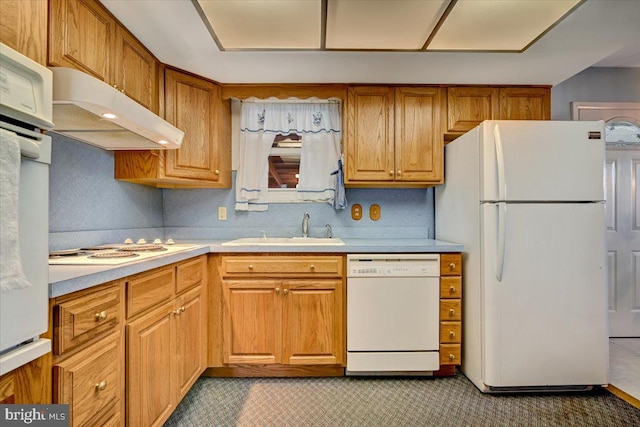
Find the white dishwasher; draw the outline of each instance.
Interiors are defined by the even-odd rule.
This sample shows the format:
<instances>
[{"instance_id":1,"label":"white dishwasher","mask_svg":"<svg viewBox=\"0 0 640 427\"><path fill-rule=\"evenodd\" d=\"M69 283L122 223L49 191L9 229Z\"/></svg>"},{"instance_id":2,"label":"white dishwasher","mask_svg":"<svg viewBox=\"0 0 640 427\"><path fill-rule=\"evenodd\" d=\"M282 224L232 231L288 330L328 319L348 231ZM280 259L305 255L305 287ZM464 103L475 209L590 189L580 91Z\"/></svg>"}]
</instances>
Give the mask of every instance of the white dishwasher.
<instances>
[{"instance_id":1,"label":"white dishwasher","mask_svg":"<svg viewBox=\"0 0 640 427\"><path fill-rule=\"evenodd\" d=\"M440 256L436 254L353 254L347 256L347 375L428 375L439 368L439 284Z\"/></svg>"}]
</instances>

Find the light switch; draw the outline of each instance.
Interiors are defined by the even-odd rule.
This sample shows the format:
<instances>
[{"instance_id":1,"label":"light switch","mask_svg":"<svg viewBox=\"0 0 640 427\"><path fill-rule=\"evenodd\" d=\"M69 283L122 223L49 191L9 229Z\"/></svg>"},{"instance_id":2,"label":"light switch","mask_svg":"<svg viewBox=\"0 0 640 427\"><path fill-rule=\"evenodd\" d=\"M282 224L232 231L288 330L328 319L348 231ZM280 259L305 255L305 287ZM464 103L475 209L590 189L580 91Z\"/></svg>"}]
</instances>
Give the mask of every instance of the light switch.
<instances>
[{"instance_id":1,"label":"light switch","mask_svg":"<svg viewBox=\"0 0 640 427\"><path fill-rule=\"evenodd\" d=\"M221 207L218 207L218 220L221 221L226 221L227 219L227 208L223 206L219 206Z\"/></svg>"},{"instance_id":2,"label":"light switch","mask_svg":"<svg viewBox=\"0 0 640 427\"><path fill-rule=\"evenodd\" d=\"M370 219L374 221L376 221L380 219L381 213L381 209L379 205L375 204L374 204L370 206Z\"/></svg>"}]
</instances>

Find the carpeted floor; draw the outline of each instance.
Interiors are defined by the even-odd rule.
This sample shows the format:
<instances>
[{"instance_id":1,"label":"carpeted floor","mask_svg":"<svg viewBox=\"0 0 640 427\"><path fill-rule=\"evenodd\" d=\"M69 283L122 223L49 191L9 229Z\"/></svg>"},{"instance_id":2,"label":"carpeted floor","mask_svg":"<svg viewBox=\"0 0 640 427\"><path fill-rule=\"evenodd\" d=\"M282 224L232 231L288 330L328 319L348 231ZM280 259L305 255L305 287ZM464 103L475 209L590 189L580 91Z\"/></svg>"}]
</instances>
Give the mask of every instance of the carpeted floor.
<instances>
[{"instance_id":1,"label":"carpeted floor","mask_svg":"<svg viewBox=\"0 0 640 427\"><path fill-rule=\"evenodd\" d=\"M548 426L605 427L640 426L640 410L604 390L582 393L533 394L521 395L488 395L480 393L461 373L454 377L442 378L312 378L200 378L164 426L408 426Z\"/></svg>"}]
</instances>

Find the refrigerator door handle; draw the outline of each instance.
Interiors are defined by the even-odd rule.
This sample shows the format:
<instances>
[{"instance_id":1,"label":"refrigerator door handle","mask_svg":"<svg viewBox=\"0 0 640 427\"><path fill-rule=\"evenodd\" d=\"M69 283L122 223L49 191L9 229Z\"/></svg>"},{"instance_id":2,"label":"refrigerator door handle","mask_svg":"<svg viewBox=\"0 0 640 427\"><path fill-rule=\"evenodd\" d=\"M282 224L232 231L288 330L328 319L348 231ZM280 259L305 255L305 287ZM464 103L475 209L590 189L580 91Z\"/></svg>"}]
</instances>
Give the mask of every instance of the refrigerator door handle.
<instances>
[{"instance_id":1,"label":"refrigerator door handle","mask_svg":"<svg viewBox=\"0 0 640 427\"><path fill-rule=\"evenodd\" d=\"M506 228L507 203L499 203L495 206L498 208L498 232L496 264L496 280L501 283L503 274L505 257Z\"/></svg>"},{"instance_id":2,"label":"refrigerator door handle","mask_svg":"<svg viewBox=\"0 0 640 427\"><path fill-rule=\"evenodd\" d=\"M496 161L498 184L498 200L506 201L506 194L505 169L504 157L503 148L500 129L497 123L494 128L494 139L496 155Z\"/></svg>"}]
</instances>

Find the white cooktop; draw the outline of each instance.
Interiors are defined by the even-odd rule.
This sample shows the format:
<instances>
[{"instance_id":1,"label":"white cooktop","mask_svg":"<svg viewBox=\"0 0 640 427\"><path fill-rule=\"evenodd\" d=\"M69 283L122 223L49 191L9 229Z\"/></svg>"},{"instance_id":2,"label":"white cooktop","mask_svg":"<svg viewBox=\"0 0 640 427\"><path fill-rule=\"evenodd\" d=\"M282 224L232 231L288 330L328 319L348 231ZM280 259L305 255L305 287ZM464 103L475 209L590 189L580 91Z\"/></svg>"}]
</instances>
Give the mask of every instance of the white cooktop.
<instances>
[{"instance_id":1,"label":"white cooktop","mask_svg":"<svg viewBox=\"0 0 640 427\"><path fill-rule=\"evenodd\" d=\"M49 265L117 265L145 260L191 249L197 246L192 244L162 244L163 250L155 251L144 251L138 252L134 251L135 256L118 258L100 258L107 252L116 252L116 249L106 249L88 250L79 255L65 255L54 258L49 258ZM103 245L104 247L117 248L126 248L128 245ZM58 251L63 253L66 251Z\"/></svg>"}]
</instances>

